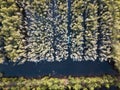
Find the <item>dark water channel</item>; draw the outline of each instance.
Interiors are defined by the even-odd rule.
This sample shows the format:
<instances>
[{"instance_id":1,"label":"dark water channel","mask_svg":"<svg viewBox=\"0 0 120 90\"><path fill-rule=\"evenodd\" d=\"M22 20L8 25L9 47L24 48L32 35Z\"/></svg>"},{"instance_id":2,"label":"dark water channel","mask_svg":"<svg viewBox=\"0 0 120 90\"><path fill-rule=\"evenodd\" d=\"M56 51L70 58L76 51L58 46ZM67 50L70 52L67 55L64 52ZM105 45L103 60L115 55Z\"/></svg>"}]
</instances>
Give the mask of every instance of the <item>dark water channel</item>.
<instances>
[{"instance_id":1,"label":"dark water channel","mask_svg":"<svg viewBox=\"0 0 120 90\"><path fill-rule=\"evenodd\" d=\"M106 61L102 62L98 61L78 61L66 60L64 61L59 62L57 61L52 62L42 61L37 63L33 62L26 62L22 64L18 64L11 62L7 64L0 64L0 72L2 72L6 78L7 77L21 76L28 77L39 77L48 75L60 77L58 76L70 76L68 75L73 76L94 76L106 74L115 75L118 73L117 70L114 69L113 64L114 63L110 63Z\"/></svg>"},{"instance_id":2,"label":"dark water channel","mask_svg":"<svg viewBox=\"0 0 120 90\"><path fill-rule=\"evenodd\" d=\"M103 86L103 87L95 89L96 90L119 90L119 88L115 86L111 86L109 89Z\"/></svg>"},{"instance_id":3,"label":"dark water channel","mask_svg":"<svg viewBox=\"0 0 120 90\"><path fill-rule=\"evenodd\" d=\"M0 73L1 71L4 75L4 77L19 77L21 76L29 78L30 77L39 77L48 75L58 77L71 76L97 76L107 74L113 75L117 75L118 73L116 69L114 69L114 63L112 62L110 63L106 61L102 62L98 61L77 61L68 60L59 62L56 61L52 62L42 61L37 63L33 62L26 62L22 64L18 64L16 63L10 62L7 64L0 64ZM120 90L117 87L113 86L112 86L108 89L107 88L103 86L103 87L95 89L95 90Z\"/></svg>"}]
</instances>

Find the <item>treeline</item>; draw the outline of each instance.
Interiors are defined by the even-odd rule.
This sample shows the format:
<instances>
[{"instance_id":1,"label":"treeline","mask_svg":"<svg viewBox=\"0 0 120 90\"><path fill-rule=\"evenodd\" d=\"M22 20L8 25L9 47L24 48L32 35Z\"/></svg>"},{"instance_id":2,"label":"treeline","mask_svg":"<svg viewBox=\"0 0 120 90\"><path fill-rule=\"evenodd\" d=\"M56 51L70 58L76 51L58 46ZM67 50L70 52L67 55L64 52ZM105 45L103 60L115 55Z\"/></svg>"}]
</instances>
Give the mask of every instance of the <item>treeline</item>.
<instances>
[{"instance_id":1,"label":"treeline","mask_svg":"<svg viewBox=\"0 0 120 90\"><path fill-rule=\"evenodd\" d=\"M47 60L52 61L56 60L59 61L64 59L71 58L75 60L100 60L102 61L107 60L111 60L111 59L115 60L117 66L119 66L120 64L120 53L119 49L120 45L120 1L118 0L66 0L68 1L62 0L0 0L0 62L19 61L23 62L27 60L28 61L32 61Z\"/></svg>"},{"instance_id":2,"label":"treeline","mask_svg":"<svg viewBox=\"0 0 120 90\"><path fill-rule=\"evenodd\" d=\"M16 4L14 0L0 0L0 61L3 62L7 60L11 60L15 61L17 60L19 56L23 55L24 51L23 40L22 41L23 36L20 29L21 19L21 8L19 8Z\"/></svg>"}]
</instances>

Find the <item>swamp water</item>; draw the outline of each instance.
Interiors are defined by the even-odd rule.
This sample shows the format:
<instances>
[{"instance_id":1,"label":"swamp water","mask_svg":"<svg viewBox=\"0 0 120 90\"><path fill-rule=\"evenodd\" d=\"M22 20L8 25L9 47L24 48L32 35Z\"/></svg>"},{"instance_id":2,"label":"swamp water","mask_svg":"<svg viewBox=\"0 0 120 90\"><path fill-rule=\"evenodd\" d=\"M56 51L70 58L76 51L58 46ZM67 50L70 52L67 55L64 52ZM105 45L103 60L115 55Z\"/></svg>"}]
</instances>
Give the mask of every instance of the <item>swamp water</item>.
<instances>
[{"instance_id":1,"label":"swamp water","mask_svg":"<svg viewBox=\"0 0 120 90\"><path fill-rule=\"evenodd\" d=\"M64 60L66 61L57 62L59 61L50 62L46 61L42 61L37 63L33 62L27 62L29 61L22 63L24 64L18 64L11 62L7 64L0 64L0 72L2 72L6 78L7 77L21 76L28 77L39 77L48 75L53 76L61 77L62 76L92 76L108 74L112 75L116 75L118 73L117 70L115 70L112 64L113 64L112 62L110 63L106 61L103 62L99 61L80 61Z\"/></svg>"}]
</instances>

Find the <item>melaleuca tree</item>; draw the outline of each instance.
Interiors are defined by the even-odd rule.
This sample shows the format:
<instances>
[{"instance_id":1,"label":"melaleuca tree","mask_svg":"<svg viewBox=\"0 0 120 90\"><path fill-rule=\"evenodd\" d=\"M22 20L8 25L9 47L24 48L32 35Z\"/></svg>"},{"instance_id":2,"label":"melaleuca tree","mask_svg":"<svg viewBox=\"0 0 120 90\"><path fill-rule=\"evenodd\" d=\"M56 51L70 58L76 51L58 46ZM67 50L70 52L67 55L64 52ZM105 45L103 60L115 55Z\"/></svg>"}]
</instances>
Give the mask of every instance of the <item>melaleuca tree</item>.
<instances>
[{"instance_id":1,"label":"melaleuca tree","mask_svg":"<svg viewBox=\"0 0 120 90\"><path fill-rule=\"evenodd\" d=\"M4 57L5 54L4 53L5 50L4 49L5 44L4 43L4 39L1 32L2 26L2 16L0 14L0 63L2 63L4 59L5 55ZM0 5L1 6L1 3ZM0 8L1 10L1 7Z\"/></svg>"},{"instance_id":2,"label":"melaleuca tree","mask_svg":"<svg viewBox=\"0 0 120 90\"><path fill-rule=\"evenodd\" d=\"M57 30L56 34L57 32L57 36L56 40L57 44L56 43L57 53L55 53L59 56L57 57L58 59L57 60L67 59L68 57L68 53L69 55L68 50L68 46L67 48L68 44L68 39L67 35L68 31L67 29L68 25L67 27L68 17L67 19L68 15L68 13L67 15L68 11L67 8L68 10L67 5L68 5L67 1L63 0L59 0L58 2L57 0L58 7L57 5L58 9L57 7L58 14L56 18L57 18L56 23L55 21L57 29Z\"/></svg>"},{"instance_id":3,"label":"melaleuca tree","mask_svg":"<svg viewBox=\"0 0 120 90\"><path fill-rule=\"evenodd\" d=\"M110 49L110 46L106 46L110 43L109 40L109 35L105 36L106 33L107 35L109 31L106 26L108 22L109 24L108 18L104 19L108 14L104 14L109 12L107 12L105 3L95 0L78 1L78 0L74 1L70 0L66 1L59 0L61 1L51 0L41 0L43 1L36 0L31 2L28 0L28 7L26 8L24 7L27 19L23 19L25 20L23 21L29 24L22 27L27 27L26 32L27 30L25 37L28 39L24 39L27 41L26 47L30 49L25 53L29 55L26 57L32 60L44 60L44 59L52 61L53 60L58 60L68 58L72 58L82 60L93 60L97 59L101 60L105 56L107 51L107 47ZM107 45L105 45L106 43L107 41Z\"/></svg>"},{"instance_id":4,"label":"melaleuca tree","mask_svg":"<svg viewBox=\"0 0 120 90\"><path fill-rule=\"evenodd\" d=\"M15 61L19 58L18 57L23 55L24 49L23 51L22 40L22 34L21 36L19 28L20 20L20 14L19 14L20 12L14 0L0 0L0 18L2 25L2 27L0 33L1 38L2 42L0 43L3 43L3 47L1 48L3 48L2 53L1 53L3 57L1 58L7 58L9 60Z\"/></svg>"},{"instance_id":5,"label":"melaleuca tree","mask_svg":"<svg viewBox=\"0 0 120 90\"><path fill-rule=\"evenodd\" d=\"M28 60L29 56L28 54L30 50L28 46L29 44L29 40L28 42L29 38L29 35L28 34L30 30L31 22L30 24L31 20L30 17L31 19L31 12L29 11L29 7L31 2L28 0L24 0L18 1L16 0L16 4L21 11L21 22L19 26L20 26L20 33L23 35L22 38L24 49L24 54L20 59L21 62L23 62L27 60Z\"/></svg>"},{"instance_id":6,"label":"melaleuca tree","mask_svg":"<svg viewBox=\"0 0 120 90\"><path fill-rule=\"evenodd\" d=\"M82 59L85 60L95 60L96 58L96 50L95 52L96 48L96 25L97 27L96 23L97 25L96 18L97 20L96 13L96 7L97 9L96 1L90 0L85 1L83 3L83 8L84 6L82 14L83 21L82 24L83 29L82 33L83 31L82 35L83 33L82 37L83 35L83 45L82 43L83 50Z\"/></svg>"},{"instance_id":7,"label":"melaleuca tree","mask_svg":"<svg viewBox=\"0 0 120 90\"><path fill-rule=\"evenodd\" d=\"M86 9L87 9L86 13L88 13L87 18L84 22L86 22L86 31L84 32L86 39L86 43L87 41L85 49L86 50L85 54L86 53L87 60L94 60L92 61L96 60L97 56L97 51L96 53L97 45L96 43L97 39L97 31L96 30L98 22L97 24L97 17L98 19L97 14L97 10L98 6L97 5L96 0L88 0L87 3L88 5Z\"/></svg>"},{"instance_id":8,"label":"melaleuca tree","mask_svg":"<svg viewBox=\"0 0 120 90\"><path fill-rule=\"evenodd\" d=\"M49 10L50 15L48 16L50 20L51 17L52 19L52 33L53 31L52 40L53 42L51 44L54 51L53 52L54 60L55 60L59 61L63 59L67 59L69 51L65 50L67 49L67 31L68 33L67 28L67 22L66 24L67 20L67 2L62 0L59 1L55 0L51 0L51 2Z\"/></svg>"},{"instance_id":9,"label":"melaleuca tree","mask_svg":"<svg viewBox=\"0 0 120 90\"><path fill-rule=\"evenodd\" d=\"M51 4L52 5L50 1L42 0L44 1L36 1L32 3L33 5L34 11L33 18L35 19L33 23L38 27L33 28L35 29L34 30L30 29L34 32L31 33L32 36L30 38L32 39L29 41L34 40L33 42L33 46L32 43L29 43L29 44L31 47L32 52L31 52L28 54L33 56L32 59L35 60L39 61L40 60L51 60L51 62L54 58L53 54L54 52L54 50L52 44L53 37L54 33L53 35L52 25L55 25L51 23L53 22L51 12L49 12L49 7L50 9L49 5Z\"/></svg>"},{"instance_id":10,"label":"melaleuca tree","mask_svg":"<svg viewBox=\"0 0 120 90\"><path fill-rule=\"evenodd\" d=\"M29 1L28 4L27 8L25 8L26 14L26 19L24 19L24 22L28 23L27 24L25 27L24 25L22 26L23 28L26 27L27 32L26 35L28 36L25 36L27 41L26 50L27 50L26 55L27 55L26 59L30 61L35 60L33 61L37 60L38 61L43 59L44 60L48 57L45 57L47 52L48 53L50 54L50 51L49 51L51 47L51 43L50 45L51 40L48 40L46 39L50 36L48 35L51 35L51 28L49 24L50 21L47 18L47 14L48 14L47 12L48 8L47 8L45 0L39 1L40 0L36 0L30 3ZM32 6L30 7L29 8L29 3ZM49 60L51 58L51 54L50 56ZM47 43L46 40L48 41ZM50 31L47 31L48 30Z\"/></svg>"},{"instance_id":11,"label":"melaleuca tree","mask_svg":"<svg viewBox=\"0 0 120 90\"><path fill-rule=\"evenodd\" d=\"M118 25L117 27L119 21L118 16L118 12L116 12L114 16L111 13L112 8L114 8L118 11L118 7L112 6L109 2L109 0L19 0L10 0L4 1L0 1L1 8L0 13L0 20L1 24L0 31L1 29L0 35L1 33L0 42L1 40L0 47L0 58L6 57L12 59L10 60L14 60L21 59L21 61L27 61L25 60L31 61L48 60L52 61L56 60L58 61L64 59L71 58L75 60L106 60L111 57L110 56L111 50L110 52L111 46L111 32L112 20L113 16L116 19L112 22L116 22L115 23L114 29L115 27L119 32ZM118 35L114 35L114 42L116 40L118 39L115 39ZM117 3L117 1L114 2ZM117 22L114 21L117 20Z\"/></svg>"},{"instance_id":12,"label":"melaleuca tree","mask_svg":"<svg viewBox=\"0 0 120 90\"><path fill-rule=\"evenodd\" d=\"M97 35L96 31L97 23L97 14L96 16L97 9L97 5L95 0L93 1L94 0L89 0L83 1L75 0L72 5L73 5L72 10L73 14L72 12L72 28L73 32L72 41L72 57L76 58L74 59L83 60L95 60L96 58L96 43Z\"/></svg>"},{"instance_id":13,"label":"melaleuca tree","mask_svg":"<svg viewBox=\"0 0 120 90\"><path fill-rule=\"evenodd\" d=\"M112 26L111 24L112 28L111 26L112 32L112 57L116 63L115 64L120 71L120 47L119 49L120 45L120 1L118 0L106 0L109 6L109 9L112 15Z\"/></svg>"},{"instance_id":14,"label":"melaleuca tree","mask_svg":"<svg viewBox=\"0 0 120 90\"><path fill-rule=\"evenodd\" d=\"M81 12L82 14L81 8L83 4L83 1L81 0L82 1L77 0L73 1L75 0L72 0L72 5L71 3L72 8L71 9L72 16L71 20L72 18L71 22L72 20L71 27L71 33L72 31L71 39L72 47L71 45L71 50L72 54L71 52L71 58L73 58L75 60L82 60L82 56L81 58L83 48L82 47L82 24L81 24L83 20L82 19Z\"/></svg>"},{"instance_id":15,"label":"melaleuca tree","mask_svg":"<svg viewBox=\"0 0 120 90\"><path fill-rule=\"evenodd\" d=\"M45 0L42 1L36 0L30 3L28 2L29 3L26 9L25 10L30 12L26 12L26 16L27 20L23 20L27 23L29 23L29 25L26 25L27 29L27 43L28 41L27 48L30 50L26 53L28 53L28 60L38 60L36 61L43 60L51 60L49 61L56 60L60 60L64 58L67 58L67 51L65 50L67 46L66 41L67 43L67 36L66 31L67 33L66 26L67 28L66 19L66 14L67 8L66 3L64 4L65 3L61 0L62 1L50 0L47 1ZM25 27L23 24L22 27ZM29 5L29 4L30 4L30 8Z\"/></svg>"},{"instance_id":16,"label":"melaleuca tree","mask_svg":"<svg viewBox=\"0 0 120 90\"><path fill-rule=\"evenodd\" d=\"M74 57L78 58L82 60L108 60L106 59L110 58L111 50L110 52L111 46L111 30L108 28L111 27L111 14L106 3L106 1L100 0L93 0L79 1L75 0L73 3L73 14L72 22L73 20L72 27L73 32L72 41L72 45L74 48L72 49ZM79 39L77 38L78 36L79 38ZM80 18L77 18L78 17Z\"/></svg>"},{"instance_id":17,"label":"melaleuca tree","mask_svg":"<svg viewBox=\"0 0 120 90\"><path fill-rule=\"evenodd\" d=\"M110 28L112 19L111 14L107 5L105 1L99 0L97 0L98 9L97 12L98 20L97 18L98 25L97 32L98 30L97 45L97 51L96 49L97 55L97 60L103 60L101 61L105 60L108 60L110 58L111 50L111 37L112 31L111 33L112 30Z\"/></svg>"}]
</instances>

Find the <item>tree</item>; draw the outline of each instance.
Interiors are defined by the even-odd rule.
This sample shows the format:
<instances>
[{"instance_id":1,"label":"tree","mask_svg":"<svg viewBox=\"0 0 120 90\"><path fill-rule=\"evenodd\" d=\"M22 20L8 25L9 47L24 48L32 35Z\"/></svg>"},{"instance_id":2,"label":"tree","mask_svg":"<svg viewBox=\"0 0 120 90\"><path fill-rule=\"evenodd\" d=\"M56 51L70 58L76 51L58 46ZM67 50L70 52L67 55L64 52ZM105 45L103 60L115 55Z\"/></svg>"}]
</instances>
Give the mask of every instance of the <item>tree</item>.
<instances>
[{"instance_id":1,"label":"tree","mask_svg":"<svg viewBox=\"0 0 120 90\"><path fill-rule=\"evenodd\" d=\"M111 34L112 38L112 57L116 63L115 64L120 71L120 47L119 49L120 45L120 8L119 4L120 6L120 1L118 0L109 0L111 1L107 1L109 6L109 9L112 14L112 28L111 26L112 30L112 36Z\"/></svg>"},{"instance_id":2,"label":"tree","mask_svg":"<svg viewBox=\"0 0 120 90\"><path fill-rule=\"evenodd\" d=\"M38 61L43 60L56 61L54 60L60 61L64 59L68 59L71 58L75 60L108 60L112 57L117 61L115 62L119 61L119 52L118 50L120 37L119 39L119 26L120 22L119 15L120 12L119 7L119 0L114 1L110 0L54 0L20 0L22 1L16 0L0 0L0 42L1 40L0 47L0 57L1 61L7 60L18 61L18 59L21 61ZM113 51L111 51L111 48L113 48Z\"/></svg>"},{"instance_id":3,"label":"tree","mask_svg":"<svg viewBox=\"0 0 120 90\"><path fill-rule=\"evenodd\" d=\"M20 20L20 12L14 1L15 0L0 0L0 18L2 25L0 33L1 38L2 42L2 46L1 55L0 54L1 58L4 58L3 61L10 60L15 61L19 58L18 57L23 55L23 51L25 51L21 48L23 47L21 43L22 43L22 38L21 40L22 34L21 36L19 28Z\"/></svg>"},{"instance_id":4,"label":"tree","mask_svg":"<svg viewBox=\"0 0 120 90\"><path fill-rule=\"evenodd\" d=\"M97 9L97 5L96 0L92 1L94 0L90 0L82 1L76 0L73 2L73 6L72 13L73 11L72 18L73 16L72 21L73 21L72 24L73 35L72 36L72 54L75 59L80 60L96 60L96 50L97 44L96 46L97 36L97 30L96 32L97 24L97 13L96 15Z\"/></svg>"},{"instance_id":5,"label":"tree","mask_svg":"<svg viewBox=\"0 0 120 90\"><path fill-rule=\"evenodd\" d=\"M67 37L66 36L67 31L66 19L65 17L67 16L65 12L67 11L66 6L67 8L66 2L64 6L63 1L61 1L57 2L56 0L44 1L46 0L40 1L35 0L35 1L30 4L32 6L27 8L27 16L25 16L29 18L29 22L28 19L26 22L30 24L28 25L27 26L28 38L27 42L28 42L27 48L28 47L30 51L28 53L29 58L27 59L36 61L43 60L48 60L52 61L57 60L62 60L63 58L67 58L67 51L65 49L67 45L66 41L65 41ZM60 8L63 7L65 8Z\"/></svg>"}]
</instances>

